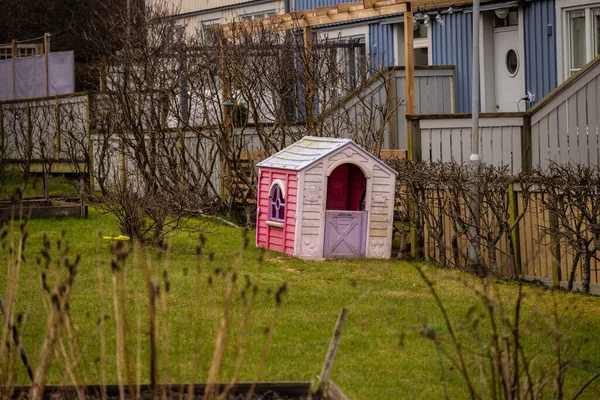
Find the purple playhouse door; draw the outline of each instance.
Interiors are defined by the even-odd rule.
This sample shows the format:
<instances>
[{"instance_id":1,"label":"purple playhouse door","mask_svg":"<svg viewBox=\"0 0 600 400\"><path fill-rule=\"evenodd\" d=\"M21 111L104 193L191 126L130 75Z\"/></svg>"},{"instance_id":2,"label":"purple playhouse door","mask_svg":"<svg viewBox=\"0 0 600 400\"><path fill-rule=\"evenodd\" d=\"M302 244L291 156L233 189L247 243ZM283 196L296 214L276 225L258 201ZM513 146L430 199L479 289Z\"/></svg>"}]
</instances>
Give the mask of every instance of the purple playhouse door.
<instances>
[{"instance_id":1,"label":"purple playhouse door","mask_svg":"<svg viewBox=\"0 0 600 400\"><path fill-rule=\"evenodd\" d=\"M336 257L343 258L360 258L365 256L366 238L367 212L363 211L340 211L326 210L325 227L324 254L324 258L332 258Z\"/></svg>"}]
</instances>

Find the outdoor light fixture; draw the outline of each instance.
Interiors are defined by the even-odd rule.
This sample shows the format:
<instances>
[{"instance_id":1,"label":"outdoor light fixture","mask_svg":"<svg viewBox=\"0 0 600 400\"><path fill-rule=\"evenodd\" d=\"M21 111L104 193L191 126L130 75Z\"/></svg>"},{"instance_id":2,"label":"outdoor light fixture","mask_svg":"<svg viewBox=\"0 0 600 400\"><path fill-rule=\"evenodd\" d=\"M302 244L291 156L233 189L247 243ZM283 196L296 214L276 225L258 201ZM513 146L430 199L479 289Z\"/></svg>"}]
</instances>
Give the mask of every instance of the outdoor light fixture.
<instances>
[{"instance_id":1,"label":"outdoor light fixture","mask_svg":"<svg viewBox=\"0 0 600 400\"><path fill-rule=\"evenodd\" d=\"M495 15L500 19L505 19L508 15L510 10L507 8L502 8L500 9L496 9L495 11Z\"/></svg>"},{"instance_id":2,"label":"outdoor light fixture","mask_svg":"<svg viewBox=\"0 0 600 400\"><path fill-rule=\"evenodd\" d=\"M444 25L444 21L440 12L438 11L436 15L435 20L442 25Z\"/></svg>"},{"instance_id":3,"label":"outdoor light fixture","mask_svg":"<svg viewBox=\"0 0 600 400\"><path fill-rule=\"evenodd\" d=\"M454 12L454 10L452 6L450 6L447 11L447 14L452 15Z\"/></svg>"},{"instance_id":4,"label":"outdoor light fixture","mask_svg":"<svg viewBox=\"0 0 600 400\"><path fill-rule=\"evenodd\" d=\"M424 20L423 24L428 27L430 24L430 16L427 14L426 13L423 19Z\"/></svg>"},{"instance_id":5,"label":"outdoor light fixture","mask_svg":"<svg viewBox=\"0 0 600 400\"><path fill-rule=\"evenodd\" d=\"M229 99L222 103L225 109L225 114L230 115L232 111L235 106L235 103Z\"/></svg>"}]
</instances>

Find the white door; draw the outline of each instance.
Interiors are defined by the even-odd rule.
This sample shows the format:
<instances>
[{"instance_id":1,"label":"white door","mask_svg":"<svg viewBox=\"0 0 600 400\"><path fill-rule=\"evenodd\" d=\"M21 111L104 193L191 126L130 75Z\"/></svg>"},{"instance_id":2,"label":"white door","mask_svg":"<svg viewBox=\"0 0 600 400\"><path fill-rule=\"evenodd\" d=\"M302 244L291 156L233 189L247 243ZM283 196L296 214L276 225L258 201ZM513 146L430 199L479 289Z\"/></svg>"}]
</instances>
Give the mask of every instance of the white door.
<instances>
[{"instance_id":1,"label":"white door","mask_svg":"<svg viewBox=\"0 0 600 400\"><path fill-rule=\"evenodd\" d=\"M524 61L519 40L518 26L511 26L509 27L495 28L494 33L495 96L496 106L496 111L501 112L525 111L525 101L518 101L525 96L524 77Z\"/></svg>"}]
</instances>

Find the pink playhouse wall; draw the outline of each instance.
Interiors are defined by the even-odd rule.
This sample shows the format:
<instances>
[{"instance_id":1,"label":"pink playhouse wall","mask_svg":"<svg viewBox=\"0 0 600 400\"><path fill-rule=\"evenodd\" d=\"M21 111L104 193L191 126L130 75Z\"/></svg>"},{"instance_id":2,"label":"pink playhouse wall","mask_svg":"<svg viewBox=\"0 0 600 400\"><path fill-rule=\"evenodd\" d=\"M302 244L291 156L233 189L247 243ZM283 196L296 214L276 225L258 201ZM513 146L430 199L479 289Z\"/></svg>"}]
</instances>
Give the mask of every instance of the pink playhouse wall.
<instances>
[{"instance_id":1,"label":"pink playhouse wall","mask_svg":"<svg viewBox=\"0 0 600 400\"><path fill-rule=\"evenodd\" d=\"M297 194L297 171L293 171L271 168L260 168L259 188L258 197L258 206L256 242L257 247L261 247L285 253L285 254L292 255L294 251L295 231L295 222L294 217L296 212ZM283 228L269 226L265 223L269 218L269 192L272 183L274 179L279 179L285 183L285 215Z\"/></svg>"}]
</instances>

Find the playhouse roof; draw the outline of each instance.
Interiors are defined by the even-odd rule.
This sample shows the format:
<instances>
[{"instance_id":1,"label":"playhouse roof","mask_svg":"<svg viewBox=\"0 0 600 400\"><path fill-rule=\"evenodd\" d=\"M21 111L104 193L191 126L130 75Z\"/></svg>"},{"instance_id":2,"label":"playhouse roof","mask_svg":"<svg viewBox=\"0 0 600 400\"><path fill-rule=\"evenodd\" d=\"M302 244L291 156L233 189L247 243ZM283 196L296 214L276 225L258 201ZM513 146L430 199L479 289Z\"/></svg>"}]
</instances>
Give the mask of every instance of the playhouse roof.
<instances>
[{"instance_id":1,"label":"playhouse roof","mask_svg":"<svg viewBox=\"0 0 600 400\"><path fill-rule=\"evenodd\" d=\"M394 170L359 146L351 139L306 136L277 153L257 164L258 167L278 168L283 169L300 171L345 145L350 143L370 157L376 160L389 170L397 174Z\"/></svg>"}]
</instances>

